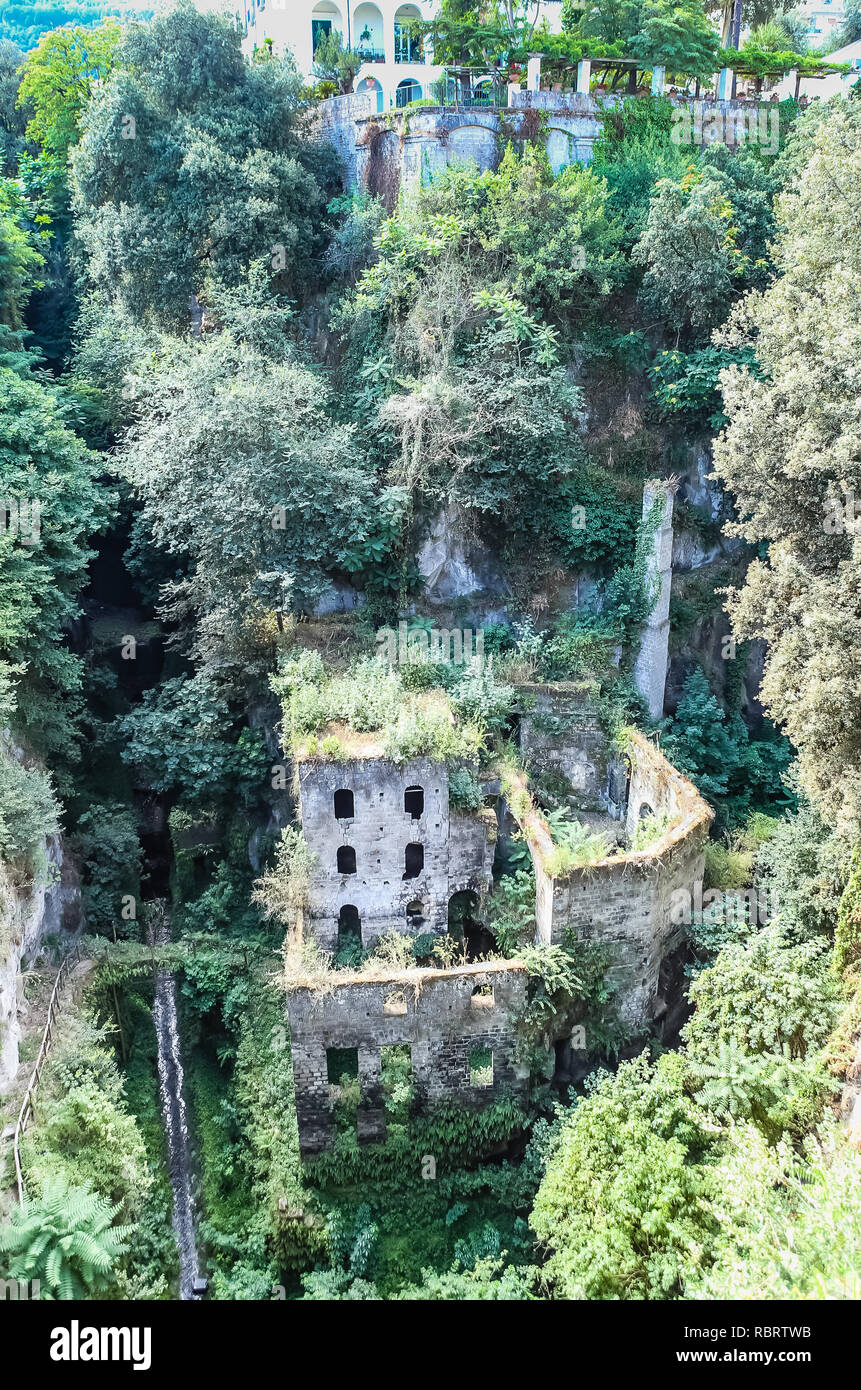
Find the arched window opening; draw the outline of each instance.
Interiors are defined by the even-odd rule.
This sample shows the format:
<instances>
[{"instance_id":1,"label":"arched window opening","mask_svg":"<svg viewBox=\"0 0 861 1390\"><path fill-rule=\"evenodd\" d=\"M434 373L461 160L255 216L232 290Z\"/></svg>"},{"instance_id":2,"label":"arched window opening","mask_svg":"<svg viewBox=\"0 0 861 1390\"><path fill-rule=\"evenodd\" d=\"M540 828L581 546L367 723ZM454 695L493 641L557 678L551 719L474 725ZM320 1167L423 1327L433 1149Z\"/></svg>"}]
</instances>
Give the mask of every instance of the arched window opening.
<instances>
[{"instance_id":1,"label":"arched window opening","mask_svg":"<svg viewBox=\"0 0 861 1390\"><path fill-rule=\"evenodd\" d=\"M420 819L424 811L424 790L419 786L411 786L406 789L404 793L404 810L408 814L415 820Z\"/></svg>"},{"instance_id":2,"label":"arched window opening","mask_svg":"<svg viewBox=\"0 0 861 1390\"><path fill-rule=\"evenodd\" d=\"M349 904L341 906L339 913L337 947L339 952L351 947L362 948L361 921L357 906Z\"/></svg>"},{"instance_id":3,"label":"arched window opening","mask_svg":"<svg viewBox=\"0 0 861 1390\"><path fill-rule=\"evenodd\" d=\"M415 81L410 78L398 84L395 95L396 101L396 107L401 108L408 106L411 102L420 100L422 96L422 90L420 85Z\"/></svg>"},{"instance_id":4,"label":"arched window opening","mask_svg":"<svg viewBox=\"0 0 861 1390\"><path fill-rule=\"evenodd\" d=\"M356 874L356 854L355 849L349 846L340 846L337 851L337 871L343 875Z\"/></svg>"},{"instance_id":5,"label":"arched window opening","mask_svg":"<svg viewBox=\"0 0 861 1390\"><path fill-rule=\"evenodd\" d=\"M334 814L337 819L350 819L354 818L354 795L352 791L347 789L337 789L334 794Z\"/></svg>"}]
</instances>

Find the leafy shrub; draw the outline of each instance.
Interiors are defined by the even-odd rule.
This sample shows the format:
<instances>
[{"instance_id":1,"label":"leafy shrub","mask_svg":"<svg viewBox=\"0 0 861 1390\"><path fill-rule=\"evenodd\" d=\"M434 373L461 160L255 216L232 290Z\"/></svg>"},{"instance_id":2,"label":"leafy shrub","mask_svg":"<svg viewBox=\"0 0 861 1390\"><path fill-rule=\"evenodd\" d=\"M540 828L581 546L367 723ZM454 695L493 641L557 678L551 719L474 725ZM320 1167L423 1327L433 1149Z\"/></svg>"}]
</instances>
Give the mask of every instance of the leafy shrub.
<instances>
[{"instance_id":1,"label":"leafy shrub","mask_svg":"<svg viewBox=\"0 0 861 1390\"><path fill-rule=\"evenodd\" d=\"M81 860L83 876L83 904L89 930L101 934L108 934L115 925L120 931L130 926L121 916L122 898L127 895L138 896L142 853L134 816L129 808L119 803L96 803L80 816L74 839L74 847Z\"/></svg>"},{"instance_id":2,"label":"leafy shrub","mask_svg":"<svg viewBox=\"0 0 861 1390\"><path fill-rule=\"evenodd\" d=\"M477 811L483 807L484 799L480 784L472 772L467 768L460 768L452 771L449 777L449 803L452 808L465 812Z\"/></svg>"},{"instance_id":3,"label":"leafy shrub","mask_svg":"<svg viewBox=\"0 0 861 1390\"><path fill-rule=\"evenodd\" d=\"M26 872L32 871L47 836L57 832L59 824L59 811L50 776L37 766L25 766L7 752L0 743L0 860Z\"/></svg>"}]
</instances>

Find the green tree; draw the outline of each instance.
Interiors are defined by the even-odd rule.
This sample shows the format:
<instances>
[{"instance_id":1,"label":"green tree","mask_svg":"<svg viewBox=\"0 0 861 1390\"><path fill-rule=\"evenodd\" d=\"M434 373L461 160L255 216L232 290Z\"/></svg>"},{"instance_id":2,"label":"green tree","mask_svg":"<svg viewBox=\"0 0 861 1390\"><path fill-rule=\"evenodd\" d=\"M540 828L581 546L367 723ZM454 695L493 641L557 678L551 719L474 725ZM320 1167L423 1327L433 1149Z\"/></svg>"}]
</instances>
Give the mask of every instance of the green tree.
<instances>
[{"instance_id":1,"label":"green tree","mask_svg":"<svg viewBox=\"0 0 861 1390\"><path fill-rule=\"evenodd\" d=\"M109 19L94 29L71 25L45 33L25 59L18 95L18 105L32 111L26 130L27 136L48 152L64 158L79 138L81 118L97 86L105 83L115 65L121 30L115 20Z\"/></svg>"},{"instance_id":2,"label":"green tree","mask_svg":"<svg viewBox=\"0 0 861 1390\"><path fill-rule=\"evenodd\" d=\"M763 548L729 603L736 633L764 638L768 645L761 694L767 708L799 750L802 785L830 822L856 838L861 828L861 722L859 570L854 511L861 489L861 400L857 390L856 365L861 353L861 323L844 307L861 297L861 227L855 213L853 190L861 173L861 107L853 101L831 103L817 127L793 134L791 155L800 172L777 204L782 229L774 247L778 276L763 294L752 296L732 319L723 339L730 346L749 345L755 350L759 371L731 368L722 377L728 429L715 445L715 469L734 497L740 520L730 529Z\"/></svg>"},{"instance_id":3,"label":"green tree","mask_svg":"<svg viewBox=\"0 0 861 1390\"><path fill-rule=\"evenodd\" d=\"M242 669L256 641L270 644L275 634L275 614L308 611L331 587L331 575L346 565L349 552L367 535L375 512L375 478L352 427L334 423L325 376L302 362L287 331L290 315L266 299L232 309L230 323L198 340L165 345L163 357L133 380L137 417L120 454L120 465L139 496L155 542L165 553L187 563L185 576L166 587L171 612L195 611L207 618L207 631L227 668Z\"/></svg>"},{"instance_id":4,"label":"green tree","mask_svg":"<svg viewBox=\"0 0 861 1390\"><path fill-rule=\"evenodd\" d=\"M0 666L17 668L16 681L27 694L19 703L15 721L39 751L74 756L78 736L71 721L81 682L81 660L63 644L63 626L78 615L78 594L87 581L87 566L93 554L87 540L107 523L115 499L97 480L102 464L66 424L66 402L58 390L25 380L7 368L0 368L0 498L17 503L18 512L17 534L10 527L0 534Z\"/></svg>"},{"instance_id":5,"label":"green tree","mask_svg":"<svg viewBox=\"0 0 861 1390\"><path fill-rule=\"evenodd\" d=\"M364 60L358 52L344 47L341 34L333 30L323 35L314 53L313 71L318 80L335 83L343 94L351 91L354 79L361 67Z\"/></svg>"},{"instance_id":6,"label":"green tree","mask_svg":"<svg viewBox=\"0 0 861 1390\"><path fill-rule=\"evenodd\" d=\"M602 1074L562 1122L529 1220L550 1254L544 1270L558 1298L678 1298L685 1269L697 1265L714 1224L708 1208L714 1185L707 1159L711 1140L701 1115L684 1089L682 1059L668 1054L653 1068L645 1055L622 1064L614 1076Z\"/></svg>"},{"instance_id":7,"label":"green tree","mask_svg":"<svg viewBox=\"0 0 861 1390\"><path fill-rule=\"evenodd\" d=\"M141 321L150 318L174 329L188 325L190 297L201 294L208 274L232 284L240 283L252 264L265 267L271 279L294 295L311 277L325 242L323 214L339 168L333 147L301 139L295 122L303 85L290 58L247 66L242 57L239 33L226 18L197 12L188 0L144 25L129 25L118 51L116 71L87 112L82 138L74 153L72 181L77 235L90 283Z\"/></svg>"}]
</instances>

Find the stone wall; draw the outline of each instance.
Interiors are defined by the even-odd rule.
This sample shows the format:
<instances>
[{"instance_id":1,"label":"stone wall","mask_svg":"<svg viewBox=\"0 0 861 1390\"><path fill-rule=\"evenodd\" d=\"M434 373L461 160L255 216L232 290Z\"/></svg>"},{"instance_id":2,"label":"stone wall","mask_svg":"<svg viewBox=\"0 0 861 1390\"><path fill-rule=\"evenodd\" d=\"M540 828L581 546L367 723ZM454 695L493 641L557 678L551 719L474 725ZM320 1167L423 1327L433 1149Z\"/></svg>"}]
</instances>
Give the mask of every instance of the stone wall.
<instances>
[{"instance_id":1,"label":"stone wall","mask_svg":"<svg viewBox=\"0 0 861 1390\"><path fill-rule=\"evenodd\" d=\"M503 1093L524 1094L527 1084L526 1070L515 1067L515 1020L525 1004L527 975L522 965L506 962L468 965L444 971L416 970L370 977L343 976L333 989L297 988L287 995L300 1147L304 1155L330 1147L334 1128L332 1109L340 1090L328 1080L327 1049L357 1049L361 1101L357 1122L359 1140L374 1141L385 1137L384 1097L381 1088L381 1047L407 1044L411 1055L417 1109L450 1097L462 1104L480 1106ZM492 1055L492 1079L489 1084L474 1085L470 1062L476 1049L489 1049Z\"/></svg>"},{"instance_id":2,"label":"stone wall","mask_svg":"<svg viewBox=\"0 0 861 1390\"><path fill-rule=\"evenodd\" d=\"M607 736L600 724L590 699L592 688L588 683L561 682L553 684L522 683L517 686L518 696L525 696L531 707L520 714L520 749L530 769L563 776L570 785L570 795L581 810L606 810L608 806L608 780L611 758Z\"/></svg>"},{"instance_id":3,"label":"stone wall","mask_svg":"<svg viewBox=\"0 0 861 1390\"><path fill-rule=\"evenodd\" d=\"M18 884L13 880L5 866L0 863L0 1094L6 1089L15 1077L19 1062L19 1046L21 1035L20 1016L26 1008L22 985L21 968L25 961L31 961L39 954L43 938L49 934L58 935L66 919L70 921L77 906L77 889L68 883L69 874L63 875L63 847L59 836L50 836L46 843L46 872L41 883Z\"/></svg>"},{"instance_id":4,"label":"stone wall","mask_svg":"<svg viewBox=\"0 0 861 1390\"><path fill-rule=\"evenodd\" d=\"M308 908L308 926L320 946L327 951L336 948L340 910L348 904L358 909L365 948L387 932L446 932L448 921L448 902L453 893L469 887L482 896L490 885L495 837L495 819L480 811L475 817L449 813L448 771L443 763L421 758L401 765L379 756L334 763L316 759L300 761L297 771L304 838L317 859L312 869ZM406 878L406 846L417 844L423 847L424 865L418 876ZM339 788L352 792L354 815L344 820L335 817L334 796ZM341 845L356 850L356 873L344 874L338 870L337 855ZM414 787L422 788L424 804L418 819L405 809L405 792ZM407 906L420 901L423 912L407 916Z\"/></svg>"},{"instance_id":5,"label":"stone wall","mask_svg":"<svg viewBox=\"0 0 861 1390\"><path fill-rule=\"evenodd\" d=\"M328 99L317 106L311 119L316 132L334 143L345 162L345 181L349 187L366 187L385 196L390 207L400 185L430 176L453 160L473 159L483 171L496 165L505 139L541 137L554 173L572 163L588 164L602 129L605 109L621 108L628 97L542 90L511 92L508 108L421 107L377 114L375 96L362 93ZM680 138L693 149L718 140L733 146L746 142L766 145L771 138L771 121L777 115L773 103L669 99L684 112L684 124L680 126ZM536 132L536 114L540 112L541 130Z\"/></svg>"},{"instance_id":6,"label":"stone wall","mask_svg":"<svg viewBox=\"0 0 861 1390\"><path fill-rule=\"evenodd\" d=\"M626 827L631 834L641 813L669 814L673 819L664 835L646 849L620 854L554 878L547 866L553 847L548 828L538 815L531 815L522 823L535 868L537 892L536 919L538 941L560 942L569 928L581 939L601 941L612 948L612 977L618 988L621 1017L636 1027L647 1022L655 1013L661 962L680 943L682 928L671 922L671 898L678 888L693 893L695 884L702 881L705 843L713 814L693 785L670 765L658 748L636 732L629 738L629 754L632 766Z\"/></svg>"}]
</instances>

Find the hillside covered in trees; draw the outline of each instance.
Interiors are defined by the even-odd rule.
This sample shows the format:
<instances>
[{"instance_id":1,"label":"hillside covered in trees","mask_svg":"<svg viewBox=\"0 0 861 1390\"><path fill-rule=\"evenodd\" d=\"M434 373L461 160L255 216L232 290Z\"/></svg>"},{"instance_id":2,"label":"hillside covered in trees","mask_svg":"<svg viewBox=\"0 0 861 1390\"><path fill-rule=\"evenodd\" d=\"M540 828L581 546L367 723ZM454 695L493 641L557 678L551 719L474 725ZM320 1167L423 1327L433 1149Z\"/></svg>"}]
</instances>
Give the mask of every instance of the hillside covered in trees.
<instances>
[{"instance_id":1,"label":"hillside covered in trees","mask_svg":"<svg viewBox=\"0 0 861 1390\"><path fill-rule=\"evenodd\" d=\"M671 100L641 93L607 107L590 162L551 168L540 119L503 129L492 168L458 160L388 199L349 184L306 77L268 49L249 60L231 23L181 0L148 19L59 5L52 33L0 33L0 885L0 1129L0 1278L41 1282L42 1297L166 1301L206 1290L212 1300L841 1300L858 1298L861 1263L861 679L853 658L861 593L854 490L861 492L861 98L775 102L779 146L680 143ZM616 813L648 768L696 808L700 903L679 919L661 899L672 946L656 961L649 1010L636 1013L610 935L556 915L542 936L544 902L628 863L662 862L684 813L644 795L638 819ZM499 1083L483 1039L464 1064L471 1092L428 1103L416 1076L428 1033L404 1052L398 1020L468 973L471 1031L513 990L510 1085ZM385 1017L373 1134L367 1127L363 1042L327 1041L330 1144L309 1149L297 1043L339 991L381 987ZM408 845L395 873L400 928L325 893L326 856L361 880L360 813L393 785ZM659 604L654 541L663 504L672 514L666 691L655 714L638 673L642 638ZM77 953L27 1125L11 1145L61 958ZM439 919L430 893L441 816L471 875L451 866ZM505 26L518 6L443 6L451 44L484 20ZM567 762L540 759L576 736L603 777L592 805ZM607 44L659 30L663 6L648 1ZM611 7L567 10L567 38L587 42ZM433 647L440 629L482 639L461 661ZM684 24L703 43L720 45L698 0L686 0ZM313 829L318 787L329 819Z\"/></svg>"}]
</instances>

